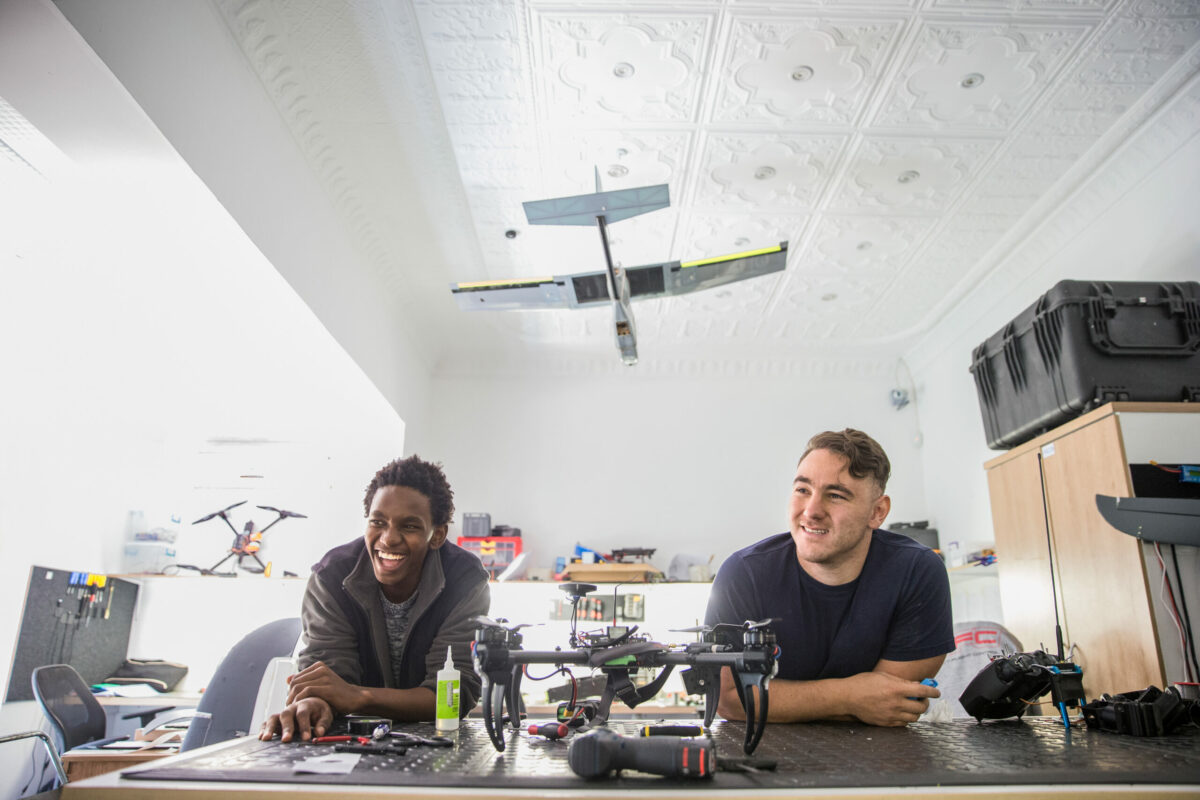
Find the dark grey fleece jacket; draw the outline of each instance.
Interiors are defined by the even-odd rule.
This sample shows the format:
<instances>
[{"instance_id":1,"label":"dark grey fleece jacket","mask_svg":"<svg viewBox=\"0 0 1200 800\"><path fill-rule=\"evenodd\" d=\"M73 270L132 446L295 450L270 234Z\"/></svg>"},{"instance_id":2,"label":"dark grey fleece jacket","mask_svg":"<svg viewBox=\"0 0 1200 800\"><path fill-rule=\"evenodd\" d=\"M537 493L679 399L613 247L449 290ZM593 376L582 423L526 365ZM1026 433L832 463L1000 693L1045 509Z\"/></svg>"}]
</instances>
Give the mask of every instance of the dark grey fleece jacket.
<instances>
[{"instance_id":1,"label":"dark grey fleece jacket","mask_svg":"<svg viewBox=\"0 0 1200 800\"><path fill-rule=\"evenodd\" d=\"M388 688L414 688L422 685L436 692L436 673L443 665L448 645L452 648L454 662L461 675L461 708L464 715L478 702L482 685L474 670L470 650L476 631L475 616L488 614L490 603L488 575L476 556L449 542L427 553L410 618L412 623L401 659L401 684L394 681L379 587L362 537L330 551L313 568L301 607L306 643L298 658L301 670L320 660L350 684Z\"/></svg>"}]
</instances>

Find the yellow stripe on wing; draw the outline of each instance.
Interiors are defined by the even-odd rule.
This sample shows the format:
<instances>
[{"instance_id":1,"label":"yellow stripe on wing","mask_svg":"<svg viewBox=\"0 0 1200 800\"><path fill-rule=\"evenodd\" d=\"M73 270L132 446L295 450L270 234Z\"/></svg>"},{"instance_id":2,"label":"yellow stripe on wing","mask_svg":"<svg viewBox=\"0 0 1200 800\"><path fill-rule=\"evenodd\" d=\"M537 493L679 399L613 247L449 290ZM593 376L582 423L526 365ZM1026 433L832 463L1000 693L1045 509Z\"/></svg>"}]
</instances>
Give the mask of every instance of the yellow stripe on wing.
<instances>
[{"instance_id":1,"label":"yellow stripe on wing","mask_svg":"<svg viewBox=\"0 0 1200 800\"><path fill-rule=\"evenodd\" d=\"M781 252L783 248L779 245L770 247L710 258L680 263L681 268L701 266L711 264L729 261L760 255Z\"/></svg>"},{"instance_id":2,"label":"yellow stripe on wing","mask_svg":"<svg viewBox=\"0 0 1200 800\"><path fill-rule=\"evenodd\" d=\"M512 279L459 283L455 286L460 290L471 289L526 286L554 282L553 277L537 277L539 278L517 279Z\"/></svg>"}]
</instances>

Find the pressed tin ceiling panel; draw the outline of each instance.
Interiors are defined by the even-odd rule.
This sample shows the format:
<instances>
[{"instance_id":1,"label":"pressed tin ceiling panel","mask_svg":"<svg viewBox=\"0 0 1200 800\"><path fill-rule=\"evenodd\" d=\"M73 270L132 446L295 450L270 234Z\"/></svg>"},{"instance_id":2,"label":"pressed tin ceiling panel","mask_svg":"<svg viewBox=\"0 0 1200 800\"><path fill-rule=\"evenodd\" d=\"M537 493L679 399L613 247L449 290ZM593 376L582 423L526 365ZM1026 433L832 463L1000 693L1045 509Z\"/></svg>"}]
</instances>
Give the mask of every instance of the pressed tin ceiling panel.
<instances>
[{"instance_id":1,"label":"pressed tin ceiling panel","mask_svg":"<svg viewBox=\"0 0 1200 800\"><path fill-rule=\"evenodd\" d=\"M597 170L606 190L667 182L672 207L613 225L613 258L624 265L704 257L789 241L787 271L703 293L635 304L640 340L649 352L697 343L780 353L799 342L868 348L918 335L984 276L1006 267L1000 255L1025 236L1150 118L1179 98L1200 64L1200 4L1191 0L879 0L766 3L723 0L544 2L540 0L365 0L311 3L214 0L341 210L397 294L398 307L437 326L445 352L479 346L482 328L488 347L562 348L611 344L608 311L511 312L483 322L456 311L447 283L585 271L603 264L595 230L526 225L521 202L592 191ZM457 263L413 265L389 234L402 210L391 198L380 143L441 136L445 156L424 167L429 183L452 182L464 199L463 216L441 221L438 236L470 240Z\"/></svg>"}]
</instances>

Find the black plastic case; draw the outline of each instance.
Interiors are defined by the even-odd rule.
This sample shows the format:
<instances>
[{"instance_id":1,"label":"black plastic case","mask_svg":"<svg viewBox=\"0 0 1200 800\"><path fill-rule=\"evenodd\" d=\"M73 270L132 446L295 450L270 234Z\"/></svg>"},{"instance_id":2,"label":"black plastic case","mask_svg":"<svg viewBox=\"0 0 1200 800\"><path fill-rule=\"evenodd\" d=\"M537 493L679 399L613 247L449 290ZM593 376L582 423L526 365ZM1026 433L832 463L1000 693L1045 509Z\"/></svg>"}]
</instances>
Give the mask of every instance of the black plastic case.
<instances>
[{"instance_id":1,"label":"black plastic case","mask_svg":"<svg viewBox=\"0 0 1200 800\"><path fill-rule=\"evenodd\" d=\"M1114 401L1200 401L1200 283L1102 282L1066 280L1060 282L974 350L970 370L975 379L988 445L992 449L1009 449L1098 406Z\"/></svg>"}]
</instances>

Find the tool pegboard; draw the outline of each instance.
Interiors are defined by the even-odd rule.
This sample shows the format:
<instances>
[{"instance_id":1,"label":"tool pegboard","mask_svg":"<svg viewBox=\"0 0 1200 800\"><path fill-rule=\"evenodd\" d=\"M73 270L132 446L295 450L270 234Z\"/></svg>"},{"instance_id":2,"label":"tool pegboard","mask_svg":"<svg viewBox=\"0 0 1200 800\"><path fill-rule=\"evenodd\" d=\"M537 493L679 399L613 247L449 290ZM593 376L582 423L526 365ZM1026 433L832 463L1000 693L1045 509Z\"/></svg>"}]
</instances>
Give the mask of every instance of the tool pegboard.
<instances>
[{"instance_id":1,"label":"tool pegboard","mask_svg":"<svg viewBox=\"0 0 1200 800\"><path fill-rule=\"evenodd\" d=\"M126 659L139 585L126 580L88 573L34 566L31 570L8 687L6 701L33 700L31 673L38 666L62 663L72 665L88 685L98 683L114 673Z\"/></svg>"}]
</instances>

